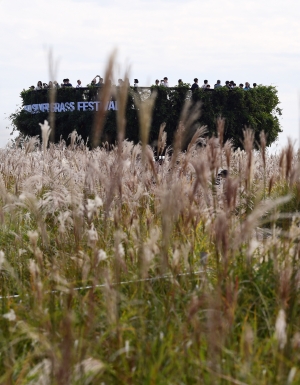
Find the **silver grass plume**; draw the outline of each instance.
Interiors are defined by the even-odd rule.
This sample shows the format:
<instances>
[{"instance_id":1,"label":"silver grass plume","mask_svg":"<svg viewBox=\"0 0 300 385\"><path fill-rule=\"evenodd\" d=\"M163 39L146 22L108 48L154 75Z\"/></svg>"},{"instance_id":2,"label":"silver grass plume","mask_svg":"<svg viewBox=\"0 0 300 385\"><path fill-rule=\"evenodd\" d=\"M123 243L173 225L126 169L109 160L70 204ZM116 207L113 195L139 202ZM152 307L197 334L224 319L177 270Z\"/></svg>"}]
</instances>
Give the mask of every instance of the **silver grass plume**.
<instances>
[{"instance_id":1,"label":"silver grass plume","mask_svg":"<svg viewBox=\"0 0 300 385\"><path fill-rule=\"evenodd\" d=\"M91 143L93 148L97 147L100 143L103 127L105 122L106 114L106 106L109 101L111 97L112 89L110 84L110 80L113 76L113 71L115 62L116 52L117 51L113 51L109 58L106 69L104 79L104 85L99 93L99 101L101 101L99 104L99 108L96 113L92 130L92 141Z\"/></svg>"},{"instance_id":2,"label":"silver grass plume","mask_svg":"<svg viewBox=\"0 0 300 385\"><path fill-rule=\"evenodd\" d=\"M156 98L157 94L156 92L152 92L151 96L143 102L140 99L137 95L135 95L134 100L138 110L140 129L140 137L142 144L142 151L143 161L145 162L146 157L145 153L147 144L148 144L150 128L152 119L152 112Z\"/></svg>"},{"instance_id":3,"label":"silver grass plume","mask_svg":"<svg viewBox=\"0 0 300 385\"><path fill-rule=\"evenodd\" d=\"M38 124L41 126L42 140L43 149L44 155L47 149L49 138L51 130L51 129L49 125L47 120L45 120L43 124L41 123Z\"/></svg>"},{"instance_id":4,"label":"silver grass plume","mask_svg":"<svg viewBox=\"0 0 300 385\"><path fill-rule=\"evenodd\" d=\"M166 124L165 122L161 124L160 127L158 139L157 152L157 156L158 156L163 153L164 150L166 146L167 134L164 130L166 126Z\"/></svg>"}]
</instances>

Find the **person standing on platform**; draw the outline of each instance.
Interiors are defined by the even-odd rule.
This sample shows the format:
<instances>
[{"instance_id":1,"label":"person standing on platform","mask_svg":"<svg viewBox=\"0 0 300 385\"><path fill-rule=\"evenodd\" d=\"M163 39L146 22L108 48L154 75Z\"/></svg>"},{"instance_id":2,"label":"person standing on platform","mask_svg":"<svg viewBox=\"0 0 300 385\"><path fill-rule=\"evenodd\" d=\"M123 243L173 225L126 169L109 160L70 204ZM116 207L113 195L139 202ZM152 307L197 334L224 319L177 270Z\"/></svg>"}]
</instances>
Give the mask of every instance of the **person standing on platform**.
<instances>
[{"instance_id":1,"label":"person standing on platform","mask_svg":"<svg viewBox=\"0 0 300 385\"><path fill-rule=\"evenodd\" d=\"M225 82L225 86L223 86L229 89L230 89L230 82L228 80Z\"/></svg>"},{"instance_id":2,"label":"person standing on platform","mask_svg":"<svg viewBox=\"0 0 300 385\"><path fill-rule=\"evenodd\" d=\"M40 80L39 82L38 80L37 85L35 89L36 90L42 90L43 88L42 82Z\"/></svg>"},{"instance_id":3,"label":"person standing on platform","mask_svg":"<svg viewBox=\"0 0 300 385\"><path fill-rule=\"evenodd\" d=\"M222 87L221 82L220 80L217 80L217 82L214 86L214 90L215 89Z\"/></svg>"},{"instance_id":4,"label":"person standing on platform","mask_svg":"<svg viewBox=\"0 0 300 385\"><path fill-rule=\"evenodd\" d=\"M67 77L65 86L68 87L72 87L72 85L69 80Z\"/></svg>"},{"instance_id":5,"label":"person standing on platform","mask_svg":"<svg viewBox=\"0 0 300 385\"><path fill-rule=\"evenodd\" d=\"M191 88L192 92L193 92L198 89L199 89L198 80L198 78L194 78L194 82Z\"/></svg>"},{"instance_id":6,"label":"person standing on platform","mask_svg":"<svg viewBox=\"0 0 300 385\"><path fill-rule=\"evenodd\" d=\"M208 80L204 80L204 84L200 87L203 89L206 89L208 82Z\"/></svg>"},{"instance_id":7,"label":"person standing on platform","mask_svg":"<svg viewBox=\"0 0 300 385\"><path fill-rule=\"evenodd\" d=\"M102 77L99 77L99 82L97 84L98 87L103 87L104 83L104 81Z\"/></svg>"}]
</instances>

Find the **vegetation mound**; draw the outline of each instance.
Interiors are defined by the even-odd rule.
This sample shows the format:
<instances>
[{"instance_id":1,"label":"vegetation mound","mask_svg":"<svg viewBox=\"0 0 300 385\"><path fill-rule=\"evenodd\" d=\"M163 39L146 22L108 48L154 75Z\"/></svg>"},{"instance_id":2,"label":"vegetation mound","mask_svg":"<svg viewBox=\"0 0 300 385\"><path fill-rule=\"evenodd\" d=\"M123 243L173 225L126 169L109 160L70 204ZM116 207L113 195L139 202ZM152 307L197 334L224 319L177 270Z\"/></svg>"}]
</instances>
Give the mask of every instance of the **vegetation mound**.
<instances>
[{"instance_id":1,"label":"vegetation mound","mask_svg":"<svg viewBox=\"0 0 300 385\"><path fill-rule=\"evenodd\" d=\"M155 92L156 96L149 135L149 144L155 147L161 123L166 123L167 143L171 145L178 125L182 118L182 112L186 107L186 102L190 101L190 110L196 105L201 103L201 113L195 121L190 133L191 137L199 124L207 127L207 132L210 137L216 134L216 120L220 117L225 118L224 139L232 141L234 148L242 147L243 130L247 127L251 127L255 134L255 144L259 142L260 132L265 131L268 146L275 141L281 131L278 117L281 115L276 87L262 86L245 91L238 88L230 90L225 87L210 91L199 89L191 93L187 84L176 88L154 87L147 89L127 89L126 94L125 117L126 121L125 132L125 138L136 143L140 141L139 130L139 111L147 101L151 93ZM62 137L65 141L74 129L85 141L93 136L93 125L97 114L96 110L95 101L104 99L102 94L98 95L98 89L93 87L83 89L63 88L57 90L56 101L59 105L73 103L72 109L68 107L61 109L56 109L55 118L55 133L52 139L57 143ZM45 112L33 113L27 111L23 106L42 105L51 99L51 90L31 91L21 91L22 104L21 109L9 116L15 129L25 136L34 136L39 135L39 124L48 118L49 112ZM113 108L106 112L106 119L101 135L101 142L107 142L113 144L118 140L117 133L117 111ZM119 101L123 92L121 88L117 87L110 90L110 95L108 100ZM87 106L85 110L75 107L82 102L86 102Z\"/></svg>"}]
</instances>

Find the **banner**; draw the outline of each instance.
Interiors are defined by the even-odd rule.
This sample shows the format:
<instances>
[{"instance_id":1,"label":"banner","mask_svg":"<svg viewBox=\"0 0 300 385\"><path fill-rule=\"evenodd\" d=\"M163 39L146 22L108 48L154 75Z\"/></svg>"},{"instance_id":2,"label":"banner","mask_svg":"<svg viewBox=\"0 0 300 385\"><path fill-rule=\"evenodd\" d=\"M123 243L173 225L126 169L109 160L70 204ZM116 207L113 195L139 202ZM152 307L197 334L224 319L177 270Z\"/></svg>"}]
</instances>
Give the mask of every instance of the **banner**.
<instances>
[{"instance_id":1,"label":"banner","mask_svg":"<svg viewBox=\"0 0 300 385\"><path fill-rule=\"evenodd\" d=\"M92 101L88 102L82 101L77 103L73 102L51 103L51 106L49 103L35 104L27 105L23 106L24 110L32 114L43 112L49 112L50 107L52 112L62 112L85 111L98 111L101 103L100 101ZM118 110L116 101L108 101L105 108L107 111L114 110L114 111Z\"/></svg>"}]
</instances>

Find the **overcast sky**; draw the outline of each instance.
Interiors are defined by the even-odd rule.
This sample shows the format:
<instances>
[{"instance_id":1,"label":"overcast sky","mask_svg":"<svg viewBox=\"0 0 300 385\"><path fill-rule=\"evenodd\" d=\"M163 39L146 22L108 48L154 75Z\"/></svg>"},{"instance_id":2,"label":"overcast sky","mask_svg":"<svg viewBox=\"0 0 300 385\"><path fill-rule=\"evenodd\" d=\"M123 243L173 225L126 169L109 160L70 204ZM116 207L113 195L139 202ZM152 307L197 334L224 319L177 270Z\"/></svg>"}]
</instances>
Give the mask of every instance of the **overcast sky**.
<instances>
[{"instance_id":1,"label":"overcast sky","mask_svg":"<svg viewBox=\"0 0 300 385\"><path fill-rule=\"evenodd\" d=\"M0 0L0 64L0 147L4 147L10 137L9 121L5 118L20 105L20 90L36 84L38 80L49 83L48 53L50 46L58 63L57 79L60 83L67 76L74 85L79 77L85 86L96 74L103 75L108 55L114 48L118 48L118 60L122 74L127 64L131 66L131 79L138 78L141 86L152 85L156 78L168 77L170 85L174 86L179 78L191 83L194 77L198 77L200 82L207 78L212 86L218 80L233 80L237 83L246 82L277 86L283 112L281 122L283 131L277 144L281 148L288 136L298 141L299 135L299 116L300 26L300 2L295 0L212 0L206 1L200 0L89 0L33 0L26 2L19 0Z\"/></svg>"}]
</instances>

